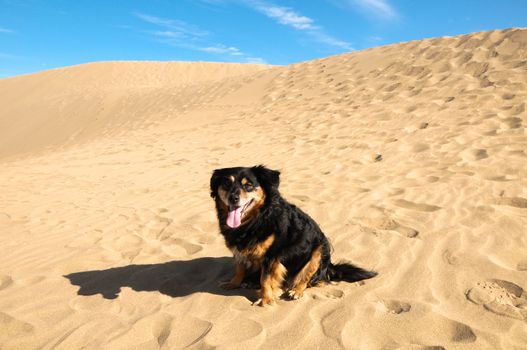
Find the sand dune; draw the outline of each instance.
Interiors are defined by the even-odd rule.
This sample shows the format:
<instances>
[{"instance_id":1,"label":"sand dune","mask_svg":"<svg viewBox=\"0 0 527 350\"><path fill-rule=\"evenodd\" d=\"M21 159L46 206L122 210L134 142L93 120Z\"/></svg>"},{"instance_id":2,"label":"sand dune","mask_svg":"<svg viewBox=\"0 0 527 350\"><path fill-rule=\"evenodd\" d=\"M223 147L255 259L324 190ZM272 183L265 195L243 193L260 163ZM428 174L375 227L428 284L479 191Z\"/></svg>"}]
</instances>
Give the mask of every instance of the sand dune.
<instances>
[{"instance_id":1,"label":"sand dune","mask_svg":"<svg viewBox=\"0 0 527 350\"><path fill-rule=\"evenodd\" d=\"M0 235L0 348L5 349L248 349L259 348L338 349L523 349L527 347L527 104L527 29L509 29L396 44L282 67L204 63L102 62L0 80ZM230 278L232 261L219 233L207 185L213 168L261 163L282 170L282 194L316 218L332 242L336 260L346 259L379 272L379 276L364 283L339 284L309 289L300 301L280 301L272 308L251 307L254 290L222 291L217 282Z\"/></svg>"},{"instance_id":2,"label":"sand dune","mask_svg":"<svg viewBox=\"0 0 527 350\"><path fill-rule=\"evenodd\" d=\"M130 129L133 123L153 123L153 117L171 117L182 110L200 105L206 105L200 96L204 90L220 95L227 91L219 91L217 81L229 81L234 78L263 70L270 66L197 62L193 63L179 62L124 62L100 62L42 72L3 80L0 89L3 107L0 116L0 156L5 156L15 153L38 151L46 147L74 143L114 132Z\"/></svg>"}]
</instances>

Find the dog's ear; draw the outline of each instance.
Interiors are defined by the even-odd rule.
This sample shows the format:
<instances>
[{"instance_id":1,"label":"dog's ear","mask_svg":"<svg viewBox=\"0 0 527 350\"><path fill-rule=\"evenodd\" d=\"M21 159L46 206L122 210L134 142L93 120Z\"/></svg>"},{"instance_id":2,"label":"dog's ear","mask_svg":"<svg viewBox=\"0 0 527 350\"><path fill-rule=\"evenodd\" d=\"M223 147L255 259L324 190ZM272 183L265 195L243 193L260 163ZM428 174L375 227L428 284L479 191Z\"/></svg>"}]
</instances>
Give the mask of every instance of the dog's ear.
<instances>
[{"instance_id":1,"label":"dog's ear","mask_svg":"<svg viewBox=\"0 0 527 350\"><path fill-rule=\"evenodd\" d=\"M218 191L217 193L219 187L221 178L220 175L220 169L216 169L215 171L214 169L212 176L210 180L210 194L213 199L215 199L217 197L218 193Z\"/></svg>"},{"instance_id":2,"label":"dog's ear","mask_svg":"<svg viewBox=\"0 0 527 350\"><path fill-rule=\"evenodd\" d=\"M252 167L253 174L254 173L261 184L265 185L271 188L277 189L279 185L280 179L279 177L280 173L279 171L269 169L262 165Z\"/></svg>"}]
</instances>

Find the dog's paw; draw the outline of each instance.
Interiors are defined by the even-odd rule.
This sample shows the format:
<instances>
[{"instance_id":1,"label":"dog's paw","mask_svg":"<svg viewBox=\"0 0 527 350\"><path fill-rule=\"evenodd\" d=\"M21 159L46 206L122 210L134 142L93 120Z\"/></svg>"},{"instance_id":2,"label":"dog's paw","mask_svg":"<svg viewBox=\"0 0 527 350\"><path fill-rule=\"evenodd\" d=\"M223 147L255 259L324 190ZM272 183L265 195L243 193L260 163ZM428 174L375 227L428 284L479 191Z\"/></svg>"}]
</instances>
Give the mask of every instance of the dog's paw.
<instances>
[{"instance_id":1,"label":"dog's paw","mask_svg":"<svg viewBox=\"0 0 527 350\"><path fill-rule=\"evenodd\" d=\"M226 290L230 290L240 288L240 285L238 284L233 283L230 281L222 281L224 282L220 282L219 285L220 287Z\"/></svg>"},{"instance_id":2,"label":"dog's paw","mask_svg":"<svg viewBox=\"0 0 527 350\"><path fill-rule=\"evenodd\" d=\"M241 288L246 289L260 289L261 287L259 283L249 282L244 282L241 284Z\"/></svg>"},{"instance_id":3,"label":"dog's paw","mask_svg":"<svg viewBox=\"0 0 527 350\"><path fill-rule=\"evenodd\" d=\"M291 289L286 292L287 297L292 300L296 300L300 299L303 295L303 291L299 291L294 289Z\"/></svg>"},{"instance_id":4,"label":"dog's paw","mask_svg":"<svg viewBox=\"0 0 527 350\"><path fill-rule=\"evenodd\" d=\"M260 298L251 305L256 306L258 306L263 307L267 305L273 305L275 304L275 300L272 298Z\"/></svg>"}]
</instances>

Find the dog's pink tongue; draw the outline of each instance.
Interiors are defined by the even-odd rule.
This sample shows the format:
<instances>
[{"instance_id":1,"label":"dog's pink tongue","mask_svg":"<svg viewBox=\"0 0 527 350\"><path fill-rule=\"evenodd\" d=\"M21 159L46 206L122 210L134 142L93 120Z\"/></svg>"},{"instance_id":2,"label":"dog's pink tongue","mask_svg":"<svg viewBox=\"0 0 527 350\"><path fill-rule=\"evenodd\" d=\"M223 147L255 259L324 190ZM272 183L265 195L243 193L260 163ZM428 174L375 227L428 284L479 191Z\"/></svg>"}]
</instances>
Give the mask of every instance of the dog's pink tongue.
<instances>
[{"instance_id":1,"label":"dog's pink tongue","mask_svg":"<svg viewBox=\"0 0 527 350\"><path fill-rule=\"evenodd\" d=\"M229 227L234 228L240 226L241 222L241 215L242 207L239 207L233 210L229 210L226 223Z\"/></svg>"}]
</instances>

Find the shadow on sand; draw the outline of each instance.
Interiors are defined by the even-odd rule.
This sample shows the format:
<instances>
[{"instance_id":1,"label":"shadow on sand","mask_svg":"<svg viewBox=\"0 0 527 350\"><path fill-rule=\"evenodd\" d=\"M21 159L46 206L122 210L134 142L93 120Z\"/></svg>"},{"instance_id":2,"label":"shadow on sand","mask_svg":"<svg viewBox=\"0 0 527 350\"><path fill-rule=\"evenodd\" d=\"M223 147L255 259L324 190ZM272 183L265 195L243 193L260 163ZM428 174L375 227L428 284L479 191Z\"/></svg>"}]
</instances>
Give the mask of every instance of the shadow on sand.
<instances>
[{"instance_id":1,"label":"shadow on sand","mask_svg":"<svg viewBox=\"0 0 527 350\"><path fill-rule=\"evenodd\" d=\"M174 261L156 264L132 265L101 270L75 272L64 276L73 284L80 287L78 294L86 296L100 294L107 299L117 299L122 287L129 287L136 291L146 291L159 292L174 297L186 296L197 292L228 296L238 295L247 297L250 301L256 298L255 291L245 289L225 290L219 287L219 282L232 278L234 262L232 258L224 257L207 257L184 261Z\"/></svg>"}]
</instances>

